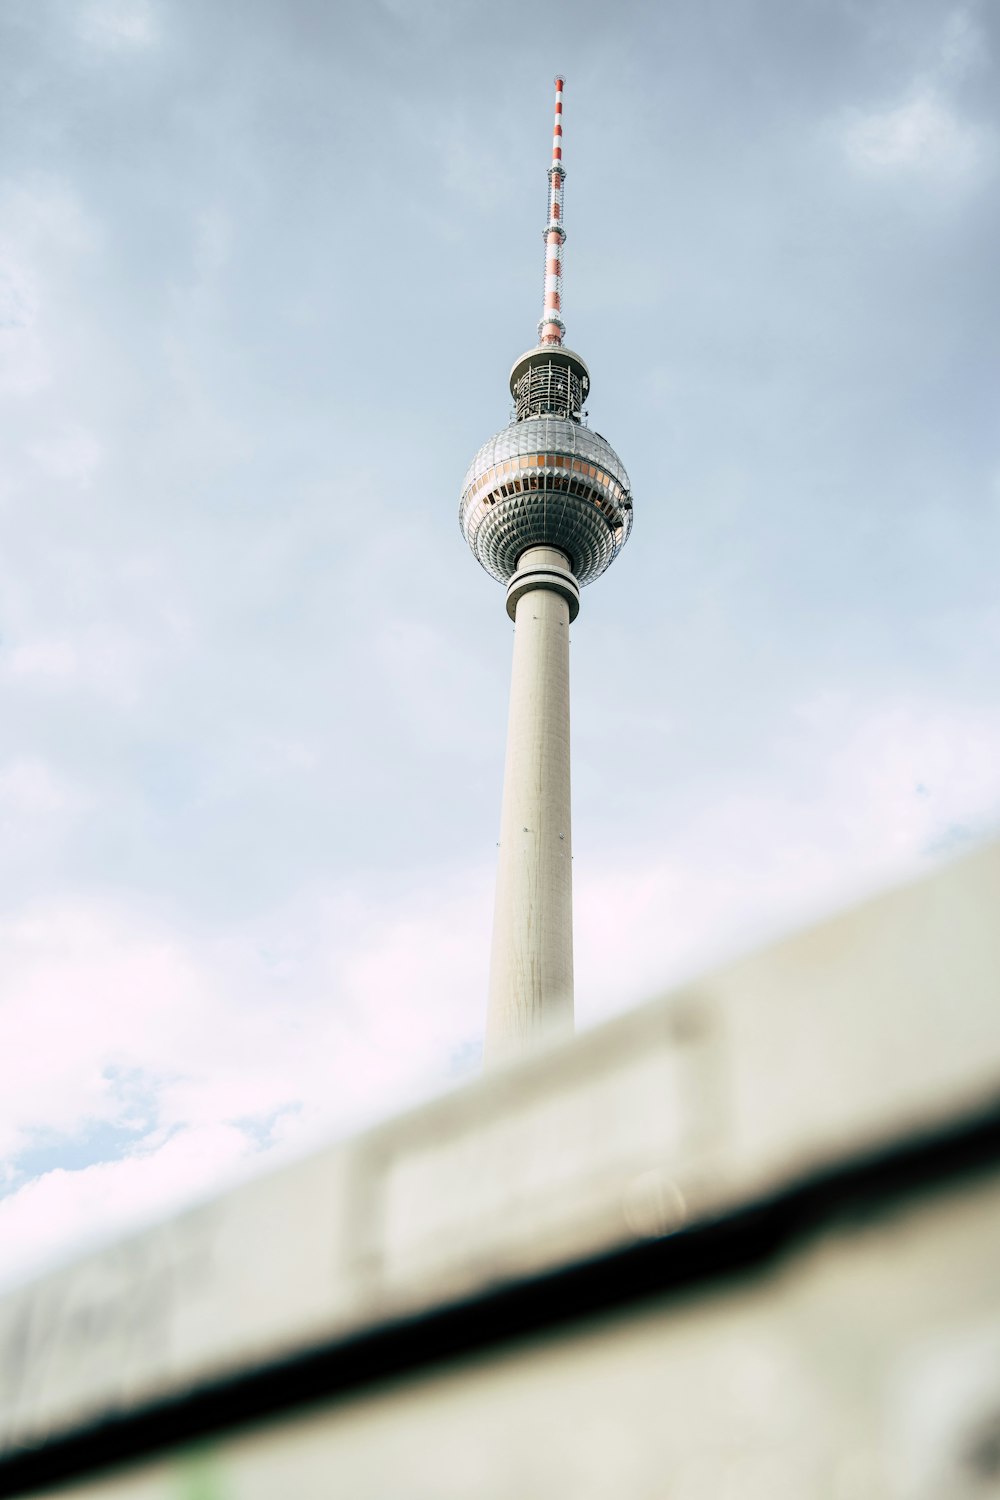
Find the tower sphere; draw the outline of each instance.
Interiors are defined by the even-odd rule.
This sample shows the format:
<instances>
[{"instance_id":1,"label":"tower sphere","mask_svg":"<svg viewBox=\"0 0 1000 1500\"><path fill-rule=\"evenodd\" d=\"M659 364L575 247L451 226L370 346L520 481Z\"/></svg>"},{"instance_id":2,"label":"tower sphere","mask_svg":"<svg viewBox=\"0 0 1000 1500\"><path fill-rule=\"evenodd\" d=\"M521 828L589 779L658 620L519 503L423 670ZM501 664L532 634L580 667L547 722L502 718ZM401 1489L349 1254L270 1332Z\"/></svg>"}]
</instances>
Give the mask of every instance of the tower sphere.
<instances>
[{"instance_id":1,"label":"tower sphere","mask_svg":"<svg viewBox=\"0 0 1000 1500\"><path fill-rule=\"evenodd\" d=\"M480 564L497 579L506 583L517 570L519 557L530 547L545 546L563 551L578 582L583 586L605 572L627 539L632 525L632 501L628 476L620 459L605 439L581 424L581 407L589 387L589 373L582 359L562 346L539 346L518 359L511 372L510 385L515 404L515 420L480 448L463 481L459 515L463 534Z\"/></svg>"}]
</instances>

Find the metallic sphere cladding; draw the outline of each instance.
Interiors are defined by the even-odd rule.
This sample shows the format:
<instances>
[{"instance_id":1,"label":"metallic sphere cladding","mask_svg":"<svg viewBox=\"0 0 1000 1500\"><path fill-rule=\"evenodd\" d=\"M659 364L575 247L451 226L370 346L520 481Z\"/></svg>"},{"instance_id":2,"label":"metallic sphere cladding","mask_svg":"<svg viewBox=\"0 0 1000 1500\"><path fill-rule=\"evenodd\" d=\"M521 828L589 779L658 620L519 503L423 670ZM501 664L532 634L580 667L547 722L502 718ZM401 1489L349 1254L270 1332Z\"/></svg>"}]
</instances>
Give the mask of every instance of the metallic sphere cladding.
<instances>
[{"instance_id":1,"label":"metallic sphere cladding","mask_svg":"<svg viewBox=\"0 0 1000 1500\"><path fill-rule=\"evenodd\" d=\"M530 546L549 545L564 552L580 585L591 582L607 569L628 537L632 522L632 504L628 476L614 450L600 435L566 417L538 416L515 422L489 440L478 452L464 479L459 515L463 534L480 564L497 579L506 583L515 573L520 555Z\"/></svg>"}]
</instances>

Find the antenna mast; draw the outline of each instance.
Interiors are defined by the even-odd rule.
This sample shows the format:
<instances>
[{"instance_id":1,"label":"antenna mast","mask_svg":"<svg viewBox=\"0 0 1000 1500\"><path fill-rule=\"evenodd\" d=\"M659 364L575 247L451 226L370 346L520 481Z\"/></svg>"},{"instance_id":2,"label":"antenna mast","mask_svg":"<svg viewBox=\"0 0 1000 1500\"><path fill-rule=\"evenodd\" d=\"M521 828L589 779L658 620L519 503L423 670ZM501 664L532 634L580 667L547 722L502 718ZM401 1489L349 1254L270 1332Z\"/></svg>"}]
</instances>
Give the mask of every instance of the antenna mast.
<instances>
[{"instance_id":1,"label":"antenna mast","mask_svg":"<svg viewBox=\"0 0 1000 1500\"><path fill-rule=\"evenodd\" d=\"M549 201L548 220L544 234L546 249L543 314L538 326L539 345L562 345L565 328L561 315L562 278L562 248L566 238L563 223L563 182L566 174L562 162L562 118L564 77L556 74L555 81L556 86L552 154L552 163L548 171L549 183Z\"/></svg>"}]
</instances>

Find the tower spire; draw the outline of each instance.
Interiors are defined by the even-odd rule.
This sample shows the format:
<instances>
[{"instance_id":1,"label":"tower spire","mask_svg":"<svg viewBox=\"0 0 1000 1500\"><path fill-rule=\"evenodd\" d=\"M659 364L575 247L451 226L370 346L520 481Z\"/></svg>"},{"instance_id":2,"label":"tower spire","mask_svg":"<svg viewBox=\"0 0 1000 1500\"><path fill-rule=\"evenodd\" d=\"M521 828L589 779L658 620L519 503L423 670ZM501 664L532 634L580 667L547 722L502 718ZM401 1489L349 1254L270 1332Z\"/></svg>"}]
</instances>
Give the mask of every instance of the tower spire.
<instances>
[{"instance_id":1,"label":"tower spire","mask_svg":"<svg viewBox=\"0 0 1000 1500\"><path fill-rule=\"evenodd\" d=\"M551 165L549 169L548 218L544 233L546 261L544 287L543 314L538 326L539 345L562 345L565 327L561 315L562 283L562 248L565 241L565 231L563 225L563 184L566 173L562 163L562 120L564 79L562 75L555 75L555 108Z\"/></svg>"}]
</instances>

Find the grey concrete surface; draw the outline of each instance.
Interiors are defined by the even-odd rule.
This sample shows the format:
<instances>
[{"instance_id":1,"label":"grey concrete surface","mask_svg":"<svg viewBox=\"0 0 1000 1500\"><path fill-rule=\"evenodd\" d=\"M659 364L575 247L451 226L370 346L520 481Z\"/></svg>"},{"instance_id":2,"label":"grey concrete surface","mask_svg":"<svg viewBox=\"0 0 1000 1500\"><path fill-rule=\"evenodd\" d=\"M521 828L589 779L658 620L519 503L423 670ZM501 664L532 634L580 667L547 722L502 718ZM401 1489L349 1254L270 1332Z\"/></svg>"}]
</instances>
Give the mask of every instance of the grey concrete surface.
<instances>
[{"instance_id":1,"label":"grey concrete surface","mask_svg":"<svg viewBox=\"0 0 1000 1500\"><path fill-rule=\"evenodd\" d=\"M573 969L569 645L571 607L563 580L550 587L550 569L567 574L569 561L560 551L536 546L522 555L516 576L515 632L495 903L486 1038L486 1061L492 1063L550 1033L571 1031L573 1023Z\"/></svg>"}]
</instances>

